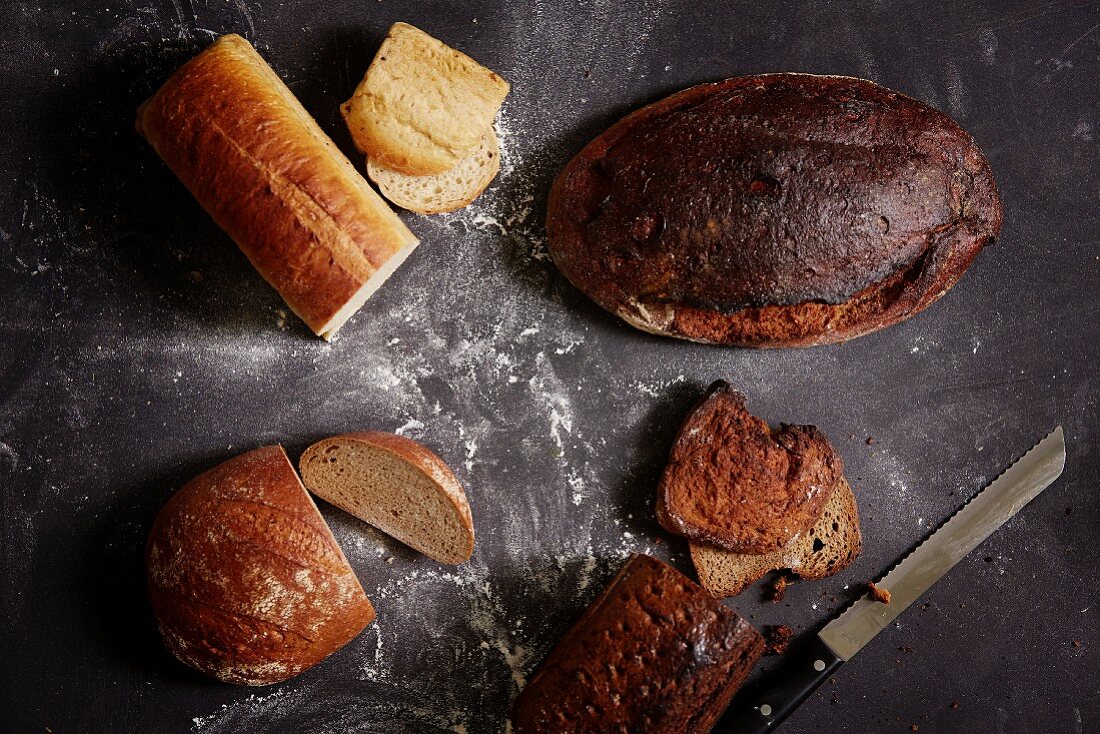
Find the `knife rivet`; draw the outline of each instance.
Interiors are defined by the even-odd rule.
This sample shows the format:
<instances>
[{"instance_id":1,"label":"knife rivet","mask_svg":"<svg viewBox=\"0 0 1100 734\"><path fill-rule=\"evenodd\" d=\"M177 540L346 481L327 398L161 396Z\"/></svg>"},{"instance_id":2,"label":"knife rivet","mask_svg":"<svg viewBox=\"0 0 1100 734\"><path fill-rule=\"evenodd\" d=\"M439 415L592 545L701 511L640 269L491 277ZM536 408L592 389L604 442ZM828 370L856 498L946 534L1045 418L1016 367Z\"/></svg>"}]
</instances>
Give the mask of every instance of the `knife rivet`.
<instances>
[{"instance_id":1,"label":"knife rivet","mask_svg":"<svg viewBox=\"0 0 1100 734\"><path fill-rule=\"evenodd\" d=\"M770 716L772 712L772 708L769 704L764 704L759 707L760 713L764 716Z\"/></svg>"},{"instance_id":2,"label":"knife rivet","mask_svg":"<svg viewBox=\"0 0 1100 734\"><path fill-rule=\"evenodd\" d=\"M816 671L820 672L825 670L826 666L825 662L819 659L814 661L813 666Z\"/></svg>"}]
</instances>

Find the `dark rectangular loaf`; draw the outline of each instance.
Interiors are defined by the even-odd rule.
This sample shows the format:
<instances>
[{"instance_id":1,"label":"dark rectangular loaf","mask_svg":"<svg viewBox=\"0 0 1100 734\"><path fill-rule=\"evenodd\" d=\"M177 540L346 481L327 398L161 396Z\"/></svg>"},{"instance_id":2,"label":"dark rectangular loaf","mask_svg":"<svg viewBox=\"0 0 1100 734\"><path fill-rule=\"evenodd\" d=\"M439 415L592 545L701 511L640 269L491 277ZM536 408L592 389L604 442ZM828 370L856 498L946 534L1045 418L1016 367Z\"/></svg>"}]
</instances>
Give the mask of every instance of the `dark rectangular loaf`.
<instances>
[{"instance_id":1,"label":"dark rectangular loaf","mask_svg":"<svg viewBox=\"0 0 1100 734\"><path fill-rule=\"evenodd\" d=\"M648 555L634 555L539 667L514 704L512 719L517 734L580 732L596 732L701 734L710 730L763 652L764 642L759 632L734 612L716 601L701 587L671 567Z\"/></svg>"}]
</instances>

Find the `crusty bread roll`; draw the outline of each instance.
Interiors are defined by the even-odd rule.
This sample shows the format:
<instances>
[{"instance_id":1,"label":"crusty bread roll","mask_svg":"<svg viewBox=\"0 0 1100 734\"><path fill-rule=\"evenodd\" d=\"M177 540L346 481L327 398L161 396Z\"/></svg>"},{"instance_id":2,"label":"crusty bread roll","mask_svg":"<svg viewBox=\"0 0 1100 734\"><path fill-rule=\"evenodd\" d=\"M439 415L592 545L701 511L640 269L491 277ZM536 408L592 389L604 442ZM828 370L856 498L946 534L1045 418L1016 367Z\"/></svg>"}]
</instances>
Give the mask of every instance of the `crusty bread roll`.
<instances>
[{"instance_id":1,"label":"crusty bread roll","mask_svg":"<svg viewBox=\"0 0 1100 734\"><path fill-rule=\"evenodd\" d=\"M843 477L831 493L829 500L814 526L808 531L796 536L779 550L757 555L732 552L707 544L690 542L690 552L702 586L716 597L723 598L735 596L771 571L788 569L802 579L811 580L821 579L838 573L852 563L863 549L858 510L852 489Z\"/></svg>"},{"instance_id":2,"label":"crusty bread roll","mask_svg":"<svg viewBox=\"0 0 1100 734\"><path fill-rule=\"evenodd\" d=\"M465 55L409 24L395 23L352 96L341 108L354 142L376 165L408 175L431 175L447 171L474 152L509 90L509 84L501 77Z\"/></svg>"},{"instance_id":3,"label":"crusty bread roll","mask_svg":"<svg viewBox=\"0 0 1100 734\"><path fill-rule=\"evenodd\" d=\"M428 556L443 563L458 564L470 559L474 547L474 531L471 511L464 491L451 470L438 456L417 442L401 436L378 432L360 432L331 437L308 447L299 462L303 483L311 492Z\"/></svg>"},{"instance_id":4,"label":"crusty bread roll","mask_svg":"<svg viewBox=\"0 0 1100 734\"><path fill-rule=\"evenodd\" d=\"M203 473L175 493L157 515L146 549L148 591L161 635L168 649L183 662L224 682L267 686L307 670L354 638L376 615L331 532L279 445L250 451Z\"/></svg>"},{"instance_id":5,"label":"crusty bread roll","mask_svg":"<svg viewBox=\"0 0 1100 734\"><path fill-rule=\"evenodd\" d=\"M370 179L378 186L381 193L392 203L403 208L425 214L434 214L454 211L466 206L482 193L499 171L500 163L499 145L494 130L490 127L483 133L481 141L474 152L443 173L424 176L414 176L387 169L368 159L367 171Z\"/></svg>"},{"instance_id":6,"label":"crusty bread roll","mask_svg":"<svg viewBox=\"0 0 1100 734\"><path fill-rule=\"evenodd\" d=\"M234 239L259 272L283 297L291 309L317 334L328 340L416 247L417 239L332 143L280 79L243 37L227 34L182 67L139 110L136 126L212 217Z\"/></svg>"}]
</instances>

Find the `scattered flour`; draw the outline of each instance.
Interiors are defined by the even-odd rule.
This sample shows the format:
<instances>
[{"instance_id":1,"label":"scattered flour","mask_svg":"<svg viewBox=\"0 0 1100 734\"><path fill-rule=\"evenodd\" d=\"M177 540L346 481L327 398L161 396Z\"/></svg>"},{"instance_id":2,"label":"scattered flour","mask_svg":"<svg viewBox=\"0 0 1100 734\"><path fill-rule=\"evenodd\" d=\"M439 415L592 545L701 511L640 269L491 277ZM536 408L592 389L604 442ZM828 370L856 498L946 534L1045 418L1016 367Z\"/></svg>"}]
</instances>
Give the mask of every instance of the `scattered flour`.
<instances>
[{"instance_id":1,"label":"scattered flour","mask_svg":"<svg viewBox=\"0 0 1100 734\"><path fill-rule=\"evenodd\" d=\"M259 278L246 275L230 243L180 236L162 244L164 230L123 210L96 212L98 230L86 230L87 217L28 185L14 201L25 201L16 238L31 237L2 267L46 293L57 307L25 330L71 344L64 360L38 359L39 375L0 404L0 474L28 472L42 495L26 514L8 521L17 544L32 560L40 518L78 508L82 498L122 506L140 492L133 485L101 486L102 460L154 474L203 465L270 441L301 447L321 436L354 429L389 430L421 440L463 473L478 532L475 558L459 567L443 567L325 504L321 508L378 612L378 619L332 662L261 695L226 689L225 701L190 721L201 734L261 730L269 721L315 721L317 732L447 730L467 734L502 730L510 702L553 643L632 552L668 553L643 526L619 518L651 487L647 457L667 450L650 444L649 413L678 385L734 375L754 396L766 395L778 367L805 368L805 355L753 356L687 345L661 346L660 359L638 361L599 346L634 349L644 337L566 306L570 287L547 260L543 208L549 183L570 152L560 144L580 123L544 91L574 88L585 68L554 63L565 24L578 28L573 56L597 71L592 94L614 97L657 45L662 3L652 4L644 23L625 28L611 0L584 4L582 24L541 1L500 11L514 16L504 74L516 84L495 124L502 150L501 175L467 210L437 217L406 216L424 244L329 344L314 339ZM150 85L170 57L199 49L215 34L238 29L256 41L256 3L232 0L224 28L217 13L184 3L128 10L94 54L102 63L125 53ZM102 447L105 455L86 462L85 436L113 435L117 420L143 426L135 445ZM54 470L39 445L25 440L17 428L41 424L41 445L81 460ZM82 311L84 286L127 295L95 311ZM152 265L138 263L120 243L139 243ZM134 456L156 456L157 466L134 466Z\"/></svg>"}]
</instances>

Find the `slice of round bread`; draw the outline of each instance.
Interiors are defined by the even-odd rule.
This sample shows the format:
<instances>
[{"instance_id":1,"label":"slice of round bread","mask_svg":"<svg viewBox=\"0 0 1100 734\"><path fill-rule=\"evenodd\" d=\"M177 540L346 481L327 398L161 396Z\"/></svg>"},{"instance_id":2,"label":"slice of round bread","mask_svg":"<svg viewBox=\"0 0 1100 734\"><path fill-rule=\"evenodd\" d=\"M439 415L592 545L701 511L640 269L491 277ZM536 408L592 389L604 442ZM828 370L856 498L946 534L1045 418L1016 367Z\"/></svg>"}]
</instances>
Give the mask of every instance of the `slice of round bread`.
<instances>
[{"instance_id":1,"label":"slice of round bread","mask_svg":"<svg viewBox=\"0 0 1100 734\"><path fill-rule=\"evenodd\" d=\"M441 459L425 447L405 437L381 432L360 432L331 437L314 444L305 451L299 462L302 481L309 491L437 561L455 564L468 560L474 550L474 532L471 512L464 491L453 473Z\"/></svg>"},{"instance_id":2,"label":"slice of round bread","mask_svg":"<svg viewBox=\"0 0 1100 734\"><path fill-rule=\"evenodd\" d=\"M449 212L465 207L481 194L499 171L500 161L499 144L491 126L483 134L475 151L448 170L434 175L415 176L388 169L368 159L367 164L368 177L379 187L382 194L393 203L405 209L426 214L433 214Z\"/></svg>"},{"instance_id":3,"label":"slice of round bread","mask_svg":"<svg viewBox=\"0 0 1100 734\"><path fill-rule=\"evenodd\" d=\"M734 596L771 571L789 569L801 578L809 580L820 579L836 574L851 564L862 550L858 510L853 492L845 479L841 478L835 487L819 519L808 532L798 535L779 550L757 555L732 552L707 544L691 543L690 550L701 584L716 597L723 598Z\"/></svg>"}]
</instances>

